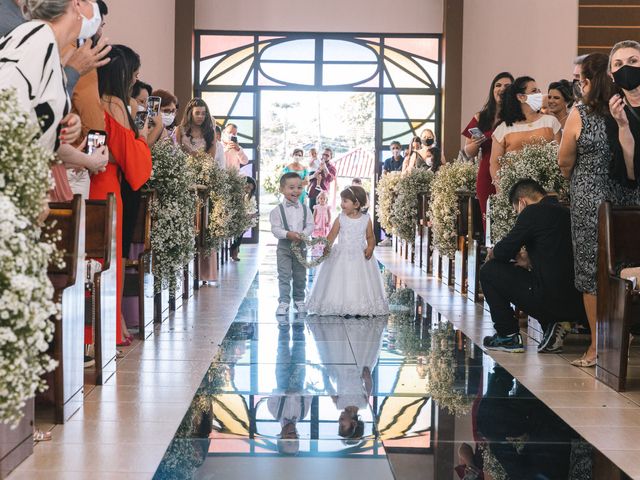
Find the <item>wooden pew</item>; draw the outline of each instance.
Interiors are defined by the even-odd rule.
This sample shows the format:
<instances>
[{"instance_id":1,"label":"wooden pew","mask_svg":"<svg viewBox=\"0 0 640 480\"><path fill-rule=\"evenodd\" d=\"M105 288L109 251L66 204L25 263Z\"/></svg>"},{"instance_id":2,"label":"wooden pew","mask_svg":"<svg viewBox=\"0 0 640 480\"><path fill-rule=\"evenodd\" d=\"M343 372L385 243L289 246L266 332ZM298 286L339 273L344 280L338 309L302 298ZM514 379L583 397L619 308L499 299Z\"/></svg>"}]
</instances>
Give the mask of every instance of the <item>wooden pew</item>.
<instances>
[{"instance_id":1,"label":"wooden pew","mask_svg":"<svg viewBox=\"0 0 640 480\"><path fill-rule=\"evenodd\" d=\"M83 404L84 366L85 266L84 258L85 246L85 210L84 203L80 195L75 195L71 203L49 203L50 213L45 223L62 234L57 242L58 250L64 251L64 267L61 268L53 264L49 265L48 273L55 290L54 299L61 304L61 319L55 321L55 330L52 351L53 358L59 362L53 376L54 414L56 423L65 423Z\"/></svg>"},{"instance_id":2,"label":"wooden pew","mask_svg":"<svg viewBox=\"0 0 640 480\"><path fill-rule=\"evenodd\" d=\"M633 289L632 282L620 277L619 270L624 266L640 266L640 246L638 242L638 233L640 229L640 207L614 207L608 202L604 202L599 208L599 226L597 294L598 302L597 345L597 355L596 378L617 391L624 391L626 387L630 328L640 320L640 293Z\"/></svg>"},{"instance_id":3,"label":"wooden pew","mask_svg":"<svg viewBox=\"0 0 640 480\"><path fill-rule=\"evenodd\" d=\"M114 194L109 194L106 200L86 200L86 242L85 246L87 258L102 259L102 270L93 274L92 311L95 350L96 374L95 385L102 385L115 374L116 366L116 327L119 317L116 308L117 297L116 218L116 202Z\"/></svg>"},{"instance_id":4,"label":"wooden pew","mask_svg":"<svg viewBox=\"0 0 640 480\"><path fill-rule=\"evenodd\" d=\"M34 442L33 441L33 428L35 415L34 410L34 399L30 398L23 409L24 415L14 430L10 425L0 423L0 479L7 478L9 474L33 453Z\"/></svg>"},{"instance_id":5,"label":"wooden pew","mask_svg":"<svg viewBox=\"0 0 640 480\"><path fill-rule=\"evenodd\" d=\"M154 311L154 279L152 271L152 258L150 234L151 230L151 219L150 204L153 198L154 192L150 191L143 191L142 193L132 241L133 244L141 244L145 247L136 260L127 260L124 284L124 297L138 297L139 335L140 340L144 340L153 333Z\"/></svg>"},{"instance_id":6,"label":"wooden pew","mask_svg":"<svg viewBox=\"0 0 640 480\"><path fill-rule=\"evenodd\" d=\"M484 243L483 238L482 216L479 203L473 191L464 190L459 192L459 205L460 213L458 217L458 249L456 253L456 263L455 290L466 295L471 301L478 302L480 298L479 270L480 266L481 250Z\"/></svg>"},{"instance_id":7,"label":"wooden pew","mask_svg":"<svg viewBox=\"0 0 640 480\"><path fill-rule=\"evenodd\" d=\"M197 256L194 275L194 288L197 289L200 287L202 281L200 265L200 261L204 258L209 255L209 251L207 247L207 234L209 222L210 209L209 200L209 193L207 189L203 187L198 189L199 200L197 216L198 222L196 246L196 254Z\"/></svg>"}]
</instances>

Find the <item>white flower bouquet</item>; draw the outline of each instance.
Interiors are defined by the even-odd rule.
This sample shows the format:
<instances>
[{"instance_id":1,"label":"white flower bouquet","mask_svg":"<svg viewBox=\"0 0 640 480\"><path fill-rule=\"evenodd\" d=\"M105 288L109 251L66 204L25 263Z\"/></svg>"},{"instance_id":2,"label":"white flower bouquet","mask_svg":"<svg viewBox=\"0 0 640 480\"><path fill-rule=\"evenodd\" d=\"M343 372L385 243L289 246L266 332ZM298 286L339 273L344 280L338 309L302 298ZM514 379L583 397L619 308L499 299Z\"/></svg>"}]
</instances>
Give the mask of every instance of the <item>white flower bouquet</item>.
<instances>
[{"instance_id":1,"label":"white flower bouquet","mask_svg":"<svg viewBox=\"0 0 640 480\"><path fill-rule=\"evenodd\" d=\"M456 223L459 213L459 207L457 191L461 189L470 190L475 190L477 171L477 167L474 163L460 162L443 164L431 185L431 195L429 205L429 216L432 226L434 246L444 255L451 257L455 255L457 234Z\"/></svg>"},{"instance_id":2,"label":"white flower bouquet","mask_svg":"<svg viewBox=\"0 0 640 480\"><path fill-rule=\"evenodd\" d=\"M51 318L59 315L59 306L52 301L54 291L47 275L48 264L55 251L54 244L40 241L40 229L34 227L30 220L21 214L17 207L7 195L0 193L0 372L0 421L16 425L21 418L26 400L35 395L36 391L45 391L46 385L42 376L55 368L56 364L46 353L53 337L54 325Z\"/></svg>"},{"instance_id":3,"label":"white flower bouquet","mask_svg":"<svg viewBox=\"0 0 640 480\"><path fill-rule=\"evenodd\" d=\"M195 228L194 221L196 209L196 194L193 188L196 179L194 171L188 168L186 154L169 140L156 143L152 148L153 170L148 186L156 190L156 195L151 205L152 224L151 243L154 254L153 273L159 280L161 285L168 285L174 289L183 268L193 257L195 249Z\"/></svg>"},{"instance_id":4,"label":"white flower bouquet","mask_svg":"<svg viewBox=\"0 0 640 480\"><path fill-rule=\"evenodd\" d=\"M425 169L415 169L410 173L401 175L399 181L395 187L395 192L396 196L391 208L390 221L393 231L402 239L412 244L415 242L416 232L416 228L418 220L418 195L422 193L429 193L435 175L431 170Z\"/></svg>"},{"instance_id":5,"label":"white flower bouquet","mask_svg":"<svg viewBox=\"0 0 640 480\"><path fill-rule=\"evenodd\" d=\"M497 242L509 232L515 223L516 214L508 199L509 191L516 182L522 179L529 178L537 181L546 191L557 193L562 201L568 197L568 182L562 175L558 165L558 144L554 142L545 142L541 141L525 145L521 151L507 153L499 159L498 182L500 193L491 197L490 229L493 243Z\"/></svg>"},{"instance_id":6,"label":"white flower bouquet","mask_svg":"<svg viewBox=\"0 0 640 480\"><path fill-rule=\"evenodd\" d=\"M393 206L397 197L397 188L402 176L400 172L391 172L381 177L378 183L377 190L377 215L381 226L386 232L395 234L394 228L392 220L393 214Z\"/></svg>"}]
</instances>

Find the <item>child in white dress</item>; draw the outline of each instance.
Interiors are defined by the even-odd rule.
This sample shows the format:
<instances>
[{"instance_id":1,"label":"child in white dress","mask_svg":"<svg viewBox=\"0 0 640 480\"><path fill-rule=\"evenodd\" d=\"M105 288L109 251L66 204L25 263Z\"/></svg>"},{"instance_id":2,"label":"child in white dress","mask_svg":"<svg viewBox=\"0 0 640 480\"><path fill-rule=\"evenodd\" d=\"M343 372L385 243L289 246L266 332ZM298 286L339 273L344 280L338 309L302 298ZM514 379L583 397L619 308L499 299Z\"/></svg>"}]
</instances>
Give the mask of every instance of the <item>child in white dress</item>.
<instances>
[{"instance_id":1,"label":"child in white dress","mask_svg":"<svg viewBox=\"0 0 640 480\"><path fill-rule=\"evenodd\" d=\"M327 238L331 244L338 238L338 244L332 247L331 254L319 268L307 304L308 313L320 315L357 316L369 316L384 315L389 312L388 303L385 295L382 277L377 261L373 257L375 242L371 220L368 214L364 214L360 211L367 201L367 195L363 187L351 186L340 192L342 213L335 221Z\"/></svg>"}]
</instances>

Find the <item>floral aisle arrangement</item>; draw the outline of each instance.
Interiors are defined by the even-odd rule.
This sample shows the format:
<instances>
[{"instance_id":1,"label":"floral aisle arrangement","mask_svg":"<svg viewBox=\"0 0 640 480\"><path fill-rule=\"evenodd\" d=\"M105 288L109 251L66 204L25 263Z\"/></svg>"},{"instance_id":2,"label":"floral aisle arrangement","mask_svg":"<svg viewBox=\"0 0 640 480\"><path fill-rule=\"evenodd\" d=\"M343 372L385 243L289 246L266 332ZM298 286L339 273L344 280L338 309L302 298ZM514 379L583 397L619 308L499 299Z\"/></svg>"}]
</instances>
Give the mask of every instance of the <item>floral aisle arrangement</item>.
<instances>
[{"instance_id":1,"label":"floral aisle arrangement","mask_svg":"<svg viewBox=\"0 0 640 480\"><path fill-rule=\"evenodd\" d=\"M168 285L173 289L183 268L193 257L195 249L195 228L194 221L196 209L196 196L193 186L196 180L194 171L188 168L187 155L169 140L156 143L152 148L153 168L148 187L155 189L156 194L151 204L152 227L151 234L151 243L154 254L153 273L163 286Z\"/></svg>"},{"instance_id":2,"label":"floral aisle arrangement","mask_svg":"<svg viewBox=\"0 0 640 480\"><path fill-rule=\"evenodd\" d=\"M410 173L400 176L400 180L396 185L395 190L396 196L391 208L390 221L393 231L402 239L412 244L415 242L417 220L418 214L418 195L422 193L429 193L432 181L435 175L431 170L425 169L415 169Z\"/></svg>"},{"instance_id":3,"label":"floral aisle arrangement","mask_svg":"<svg viewBox=\"0 0 640 480\"><path fill-rule=\"evenodd\" d=\"M21 420L26 400L47 388L42 376L56 367L56 363L46 353L53 336L54 324L51 319L59 317L59 306L53 300L54 290L47 276L49 263L62 261L54 243L56 234L47 234L43 240L38 222L49 191L53 185L50 168L55 156L40 147L37 141L40 130L19 107L14 90L5 90L0 93L0 370L3 374L0 378L0 422L15 425Z\"/></svg>"},{"instance_id":4,"label":"floral aisle arrangement","mask_svg":"<svg viewBox=\"0 0 640 480\"><path fill-rule=\"evenodd\" d=\"M490 226L492 242L497 242L509 232L515 223L516 215L507 197L511 188L519 179L530 178L536 180L549 192L556 192L562 201L568 197L568 182L562 175L557 162L558 154L558 144L554 142L547 143L542 141L526 145L521 151L507 153L499 159L498 182L500 193L491 197Z\"/></svg>"},{"instance_id":5,"label":"floral aisle arrangement","mask_svg":"<svg viewBox=\"0 0 640 480\"><path fill-rule=\"evenodd\" d=\"M455 253L457 232L455 226L459 211L458 197L456 192L461 189L475 190L477 167L474 163L460 162L444 164L434 179L431 186L431 195L429 205L429 217L432 225L434 246L443 254L453 258Z\"/></svg>"},{"instance_id":6,"label":"floral aisle arrangement","mask_svg":"<svg viewBox=\"0 0 640 480\"><path fill-rule=\"evenodd\" d=\"M23 215L9 197L0 192L0 293L0 369L3 373L0 377L0 422L17 424L22 417L26 400L34 396L37 391L45 391L46 385L42 376L55 368L56 364L46 353L53 337L54 325L50 319L58 315L59 307L52 301L54 290L47 276L47 267L55 249L54 244L40 241L40 231Z\"/></svg>"},{"instance_id":7,"label":"floral aisle arrangement","mask_svg":"<svg viewBox=\"0 0 640 480\"><path fill-rule=\"evenodd\" d=\"M455 374L457 367L457 361L455 355L455 330L449 322L442 322L433 326L431 332L431 349L427 357L426 372L427 370L428 391L432 398L440 406L445 408L453 415L463 415L469 412L471 405L471 400L455 387Z\"/></svg>"},{"instance_id":8,"label":"floral aisle arrangement","mask_svg":"<svg viewBox=\"0 0 640 480\"><path fill-rule=\"evenodd\" d=\"M395 233L393 227L392 221L393 215L393 206L397 196L397 188L402 176L400 172L391 172L381 177L378 183L377 190L377 210L378 219L382 228L389 233Z\"/></svg>"}]
</instances>

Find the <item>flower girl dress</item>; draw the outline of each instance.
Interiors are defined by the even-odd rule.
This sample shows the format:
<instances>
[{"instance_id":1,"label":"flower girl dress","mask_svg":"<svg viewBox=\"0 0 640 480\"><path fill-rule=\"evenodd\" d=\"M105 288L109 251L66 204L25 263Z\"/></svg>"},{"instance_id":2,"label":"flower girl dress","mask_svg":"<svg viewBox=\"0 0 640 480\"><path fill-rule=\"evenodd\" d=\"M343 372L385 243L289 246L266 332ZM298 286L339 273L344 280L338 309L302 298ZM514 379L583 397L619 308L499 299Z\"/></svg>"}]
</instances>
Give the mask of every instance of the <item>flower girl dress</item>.
<instances>
[{"instance_id":1,"label":"flower girl dress","mask_svg":"<svg viewBox=\"0 0 640 480\"><path fill-rule=\"evenodd\" d=\"M340 226L338 237L338 243L334 245L328 258L319 266L307 305L308 313L317 315L360 316L369 316L386 315L389 311L381 273L377 261L374 256L368 261L364 254L366 246L366 232L371 217L366 213L355 219L342 214L338 218Z\"/></svg>"}]
</instances>

